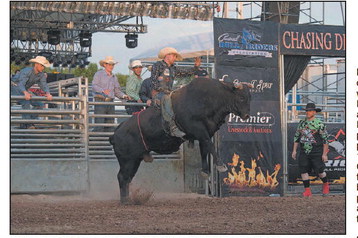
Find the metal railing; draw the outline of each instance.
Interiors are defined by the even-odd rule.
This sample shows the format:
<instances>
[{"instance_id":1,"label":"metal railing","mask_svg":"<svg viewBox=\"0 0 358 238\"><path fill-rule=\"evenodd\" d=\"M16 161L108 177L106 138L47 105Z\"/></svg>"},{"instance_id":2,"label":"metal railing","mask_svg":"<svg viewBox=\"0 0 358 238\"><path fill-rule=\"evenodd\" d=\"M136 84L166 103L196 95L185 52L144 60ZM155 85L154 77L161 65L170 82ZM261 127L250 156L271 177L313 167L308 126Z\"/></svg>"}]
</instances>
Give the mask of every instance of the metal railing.
<instances>
[{"instance_id":1,"label":"metal railing","mask_svg":"<svg viewBox=\"0 0 358 238\"><path fill-rule=\"evenodd\" d=\"M10 111L11 113L11 158L62 158L83 159L87 157L86 133L84 131L86 122L86 118L83 113L84 109L84 98L76 97L71 98L59 97L53 97L52 103L56 104L58 108L45 109L41 110L29 110L15 109L18 107L12 107ZM29 120L18 117L27 114L37 114L39 118ZM34 124L37 129L21 129L19 125L29 123ZM45 101L43 97L34 96L30 100L39 101ZM22 96L11 96L12 101L25 98ZM72 108L66 106L66 109L63 109L64 105L71 102Z\"/></svg>"},{"instance_id":2,"label":"metal railing","mask_svg":"<svg viewBox=\"0 0 358 238\"><path fill-rule=\"evenodd\" d=\"M45 159L116 159L112 146L109 142L109 137L119 124L132 116L126 113L125 106L147 106L143 103L132 103L117 100L113 102L94 102L88 92L88 82L86 78L79 77L79 78L68 79L50 83L50 89L51 93L59 96L54 96L52 101L47 101L46 97L33 96L30 100L37 101L43 101L47 108L32 110L25 110L15 103L19 100L25 100L24 96L11 96L11 100L12 104L11 109L11 158L22 159L30 158ZM94 114L94 105L110 105L115 107L115 114ZM154 154L155 159L181 159L181 150L176 153L165 155ZM95 118L110 118L114 119L113 123L94 123ZM34 124L36 129L21 129L21 124ZM108 131L93 131L94 127L101 127L112 128ZM24 119L22 115L38 115L37 119ZM47 106L52 103L52 107Z\"/></svg>"}]
</instances>

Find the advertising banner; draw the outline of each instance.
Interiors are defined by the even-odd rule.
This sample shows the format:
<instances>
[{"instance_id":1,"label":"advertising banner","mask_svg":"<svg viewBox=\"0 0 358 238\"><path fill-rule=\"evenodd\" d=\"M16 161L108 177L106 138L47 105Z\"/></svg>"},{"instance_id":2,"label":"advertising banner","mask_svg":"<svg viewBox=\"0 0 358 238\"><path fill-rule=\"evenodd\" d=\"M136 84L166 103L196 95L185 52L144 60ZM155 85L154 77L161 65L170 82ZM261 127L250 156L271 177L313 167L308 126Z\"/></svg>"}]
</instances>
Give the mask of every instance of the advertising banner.
<instances>
[{"instance_id":1,"label":"advertising banner","mask_svg":"<svg viewBox=\"0 0 358 238\"><path fill-rule=\"evenodd\" d=\"M346 40L345 27L339 26L310 25L309 25L287 24L280 24L280 54L299 55L331 56L339 57L340 56L345 57L346 51Z\"/></svg>"},{"instance_id":2,"label":"advertising banner","mask_svg":"<svg viewBox=\"0 0 358 238\"><path fill-rule=\"evenodd\" d=\"M264 22L254 21L220 18L214 18L214 43L215 59L217 64L244 67L253 67L262 68L277 67L278 41L277 32L278 24L273 22Z\"/></svg>"},{"instance_id":3,"label":"advertising banner","mask_svg":"<svg viewBox=\"0 0 358 238\"><path fill-rule=\"evenodd\" d=\"M229 82L236 80L252 84L250 116L248 120L243 120L234 114L230 114L226 119L226 123L221 127L218 133L218 154L225 162L229 170L219 176L223 196L232 195L265 195L281 193L282 177L282 144L280 113L280 105L278 73L278 24L273 22L256 22L243 20L214 18L215 68L216 78Z\"/></svg>"},{"instance_id":4,"label":"advertising banner","mask_svg":"<svg viewBox=\"0 0 358 238\"><path fill-rule=\"evenodd\" d=\"M329 143L328 161L326 164L326 172L330 182L335 183L345 183L346 171L346 152L346 138L345 133L346 131L345 124L338 124L326 124L327 131L329 135L328 139ZM293 142L294 135L298 125L298 123L288 123L288 142L287 146L288 150L288 165L289 183L293 184L301 182L301 176L299 172L298 165L298 161L292 159L291 155L294 141ZM320 183L321 181L316 176L316 174L312 173L311 179Z\"/></svg>"}]
</instances>

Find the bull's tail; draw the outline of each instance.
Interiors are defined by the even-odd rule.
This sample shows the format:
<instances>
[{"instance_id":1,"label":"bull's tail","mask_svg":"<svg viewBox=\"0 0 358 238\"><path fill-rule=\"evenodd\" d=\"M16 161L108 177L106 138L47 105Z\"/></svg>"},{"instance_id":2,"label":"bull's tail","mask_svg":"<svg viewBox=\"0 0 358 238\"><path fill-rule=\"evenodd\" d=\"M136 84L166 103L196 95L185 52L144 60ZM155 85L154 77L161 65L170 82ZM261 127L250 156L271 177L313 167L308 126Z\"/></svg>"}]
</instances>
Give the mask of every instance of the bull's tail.
<instances>
[{"instance_id":1,"label":"bull's tail","mask_svg":"<svg viewBox=\"0 0 358 238\"><path fill-rule=\"evenodd\" d=\"M115 130L113 135L109 136L109 141L111 145L114 145L115 143L115 136L114 136L116 132L120 127L122 124L121 122Z\"/></svg>"}]
</instances>

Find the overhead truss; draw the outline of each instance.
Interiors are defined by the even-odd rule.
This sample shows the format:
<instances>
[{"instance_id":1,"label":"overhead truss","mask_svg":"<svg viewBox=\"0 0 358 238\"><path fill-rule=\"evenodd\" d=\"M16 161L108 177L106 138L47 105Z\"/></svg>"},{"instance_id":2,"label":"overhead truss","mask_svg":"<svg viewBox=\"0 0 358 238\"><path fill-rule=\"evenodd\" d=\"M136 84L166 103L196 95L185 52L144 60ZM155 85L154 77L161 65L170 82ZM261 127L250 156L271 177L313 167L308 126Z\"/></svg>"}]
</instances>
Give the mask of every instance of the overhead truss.
<instances>
[{"instance_id":1,"label":"overhead truss","mask_svg":"<svg viewBox=\"0 0 358 238\"><path fill-rule=\"evenodd\" d=\"M54 2L41 1L35 2L28 2L12 1L10 4L10 12L11 20L10 25L11 49L12 59L17 59L17 63L21 59L26 61L30 58L43 51L64 56L87 53L87 57L91 57L91 47L80 47L79 41L81 32L87 32L91 33L102 32L111 32L136 34L147 33L147 25L143 24L143 16L158 18L188 19L205 21L212 20L214 9L216 5L203 2L95 2L73 1L62 2L58 1ZM52 45L48 43L48 31L53 30L60 31L60 43L57 45ZM136 24L125 24L123 22L135 17L136 19Z\"/></svg>"}]
</instances>

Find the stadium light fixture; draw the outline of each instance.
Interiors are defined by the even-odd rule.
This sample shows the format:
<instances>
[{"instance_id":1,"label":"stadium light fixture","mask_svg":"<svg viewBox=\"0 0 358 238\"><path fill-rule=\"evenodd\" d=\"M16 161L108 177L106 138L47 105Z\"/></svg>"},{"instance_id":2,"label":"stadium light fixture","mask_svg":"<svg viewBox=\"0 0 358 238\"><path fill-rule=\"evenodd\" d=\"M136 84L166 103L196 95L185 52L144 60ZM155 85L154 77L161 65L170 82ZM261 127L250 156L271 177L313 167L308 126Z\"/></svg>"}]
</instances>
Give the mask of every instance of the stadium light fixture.
<instances>
[{"instance_id":1,"label":"stadium light fixture","mask_svg":"<svg viewBox=\"0 0 358 238\"><path fill-rule=\"evenodd\" d=\"M49 30L48 32L47 30L48 42L49 44L54 45L58 45L60 42L60 31L58 30Z\"/></svg>"},{"instance_id":2,"label":"stadium light fixture","mask_svg":"<svg viewBox=\"0 0 358 238\"><path fill-rule=\"evenodd\" d=\"M90 47L92 43L91 36L92 38L92 33L91 33L88 31L81 31L80 35L79 33L80 41L80 46L83 47Z\"/></svg>"},{"instance_id":3,"label":"stadium light fixture","mask_svg":"<svg viewBox=\"0 0 358 238\"><path fill-rule=\"evenodd\" d=\"M138 35L134 33L133 34L127 33L129 34L125 35L126 43L126 47L129 48L133 48L137 47L138 43Z\"/></svg>"}]
</instances>

